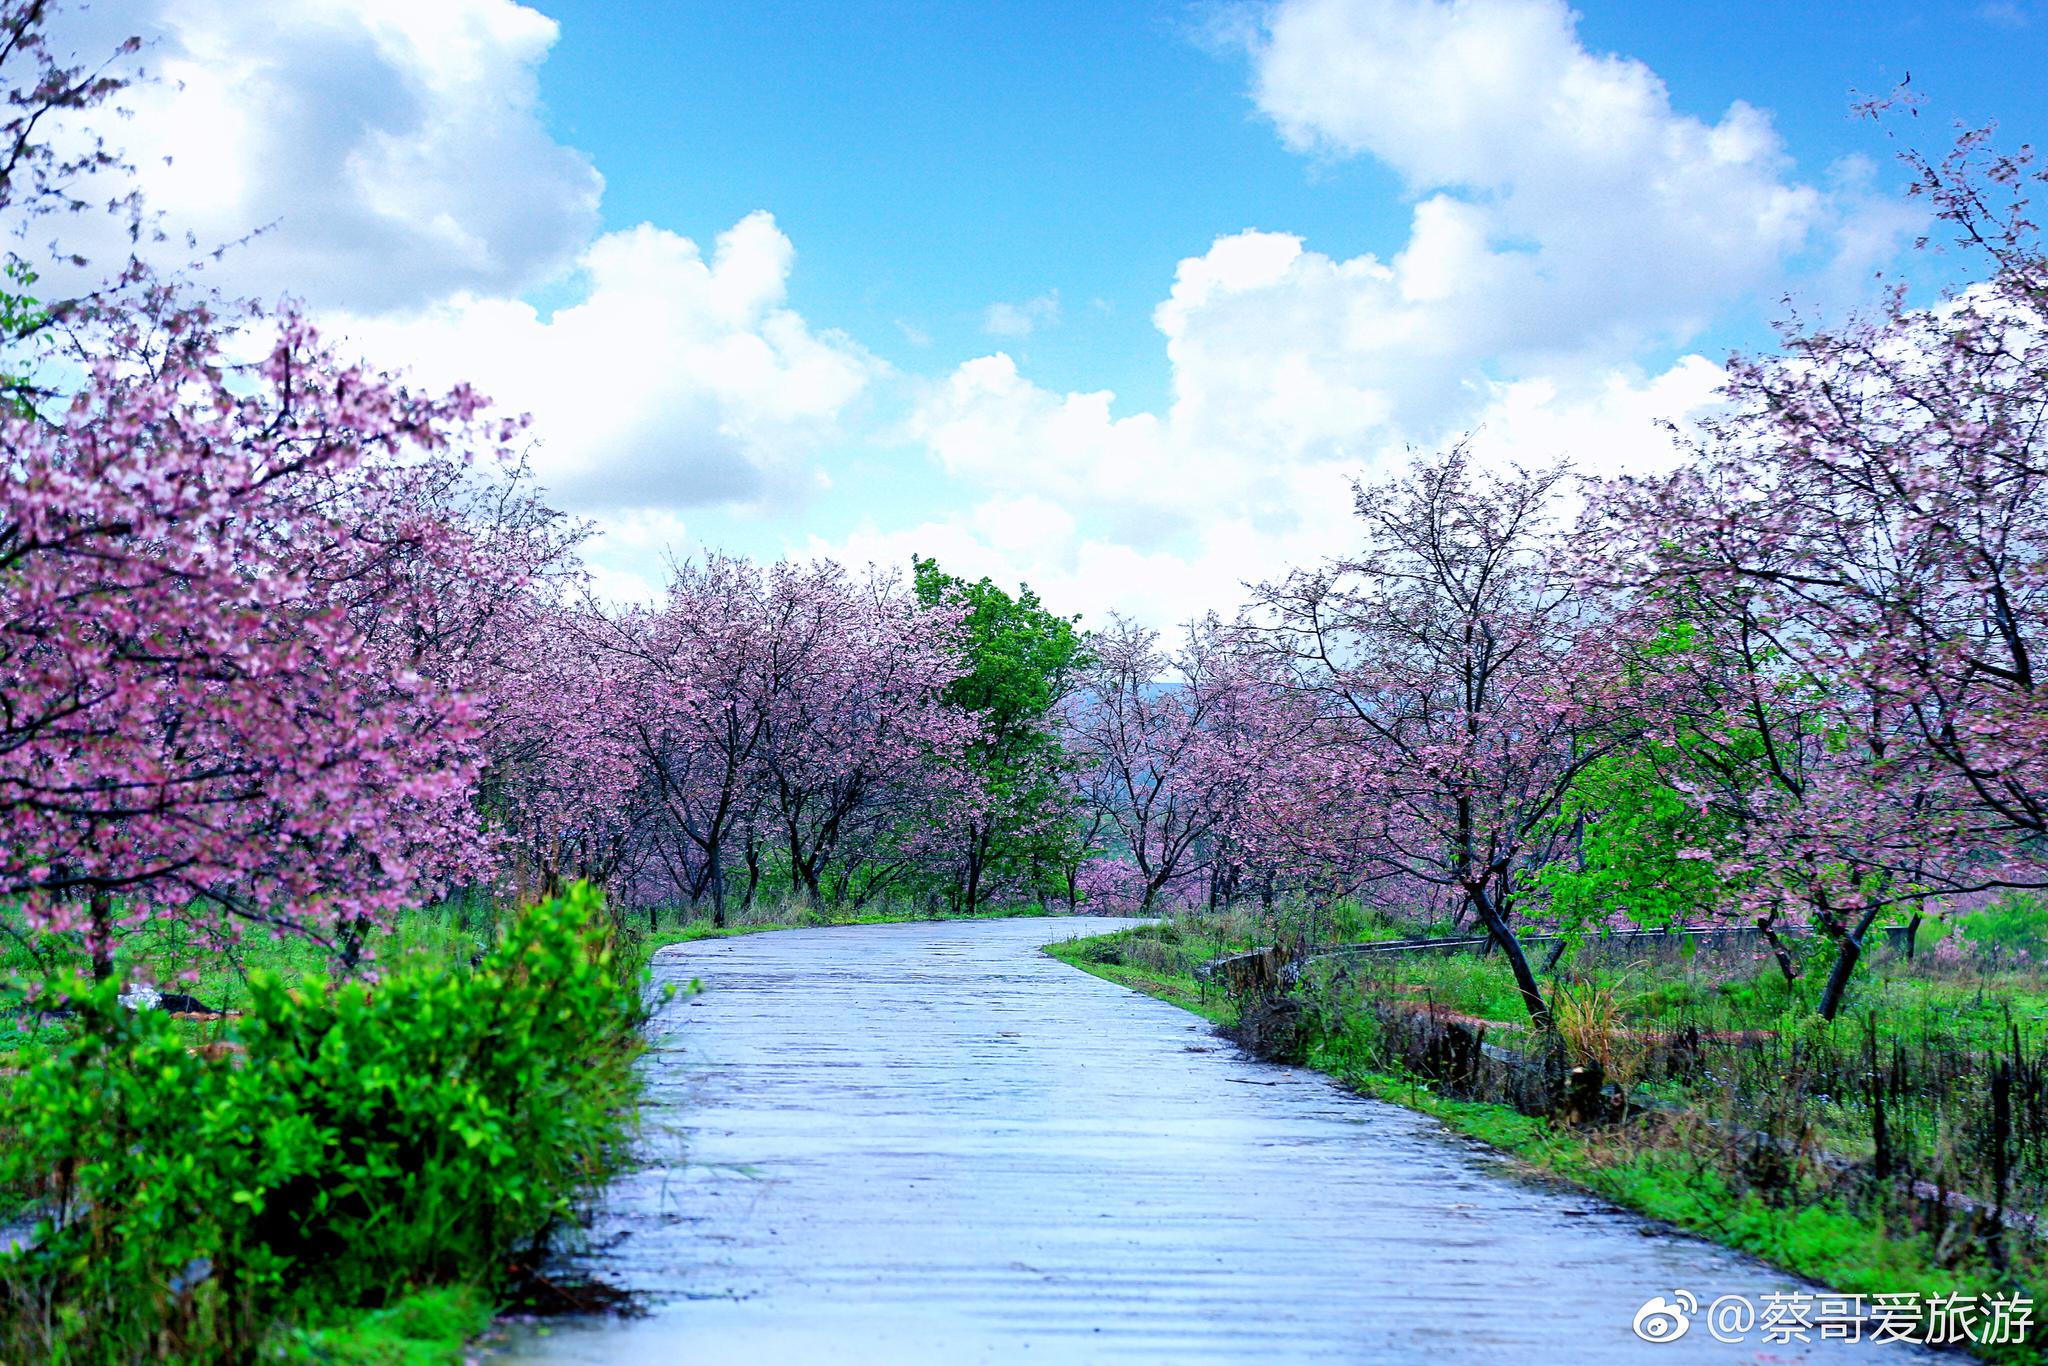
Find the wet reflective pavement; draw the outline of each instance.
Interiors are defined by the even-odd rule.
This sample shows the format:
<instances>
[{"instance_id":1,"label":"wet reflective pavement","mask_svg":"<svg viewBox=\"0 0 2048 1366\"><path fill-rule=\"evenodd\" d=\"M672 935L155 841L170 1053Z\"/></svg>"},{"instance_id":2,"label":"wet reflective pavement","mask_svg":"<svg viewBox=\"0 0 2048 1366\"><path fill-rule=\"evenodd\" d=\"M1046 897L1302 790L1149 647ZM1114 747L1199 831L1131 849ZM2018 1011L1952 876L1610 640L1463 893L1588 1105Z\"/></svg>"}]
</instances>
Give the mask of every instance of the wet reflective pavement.
<instances>
[{"instance_id":1,"label":"wet reflective pavement","mask_svg":"<svg viewBox=\"0 0 2048 1366\"><path fill-rule=\"evenodd\" d=\"M704 994L666 1006L654 1023L643 1169L618 1183L595 1229L595 1270L649 1294L653 1312L637 1320L559 1324L511 1343L509 1358L558 1363L1107 1362L1592 1363L1935 1361L1925 1353L1865 1342L1717 1343L1697 1317L1681 1341L1650 1345L1630 1329L1645 1299L1689 1290L1699 1300L1813 1290L1782 1273L1573 1193L1520 1178L1513 1164L1405 1109L1352 1096L1317 1074L1245 1061L1193 1016L1045 958L1040 943L1105 930L1103 920L1017 919L780 932L671 948L656 958L657 980L705 982Z\"/></svg>"}]
</instances>

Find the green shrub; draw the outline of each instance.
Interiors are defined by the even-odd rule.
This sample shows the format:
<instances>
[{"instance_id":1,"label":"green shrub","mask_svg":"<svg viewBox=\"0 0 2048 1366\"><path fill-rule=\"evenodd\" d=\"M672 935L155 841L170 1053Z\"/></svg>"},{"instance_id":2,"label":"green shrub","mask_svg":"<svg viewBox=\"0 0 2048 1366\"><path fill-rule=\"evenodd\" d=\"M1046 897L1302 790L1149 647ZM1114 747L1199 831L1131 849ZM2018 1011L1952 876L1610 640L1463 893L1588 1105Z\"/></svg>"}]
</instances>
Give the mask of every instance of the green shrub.
<instances>
[{"instance_id":1,"label":"green shrub","mask_svg":"<svg viewBox=\"0 0 2048 1366\"><path fill-rule=\"evenodd\" d=\"M339 1311L377 1308L420 1286L493 1283L509 1252L539 1240L604 1180L622 1151L633 1109L642 973L616 949L596 893L583 889L520 913L472 973L423 959L402 963L374 985L252 974L248 1006L233 1044L193 1050L181 1025L160 1012L120 1009L111 984L59 983L80 1025L10 1080L0 1101L0 1127L17 1138L0 1157L0 1187L34 1184L50 1211L32 1248L0 1258L0 1361L248 1360L277 1329Z\"/></svg>"},{"instance_id":2,"label":"green shrub","mask_svg":"<svg viewBox=\"0 0 2048 1366\"><path fill-rule=\"evenodd\" d=\"M1993 904L1963 917L1960 922L1961 934L1973 944L2009 951L2023 951L2032 955L2048 954L2048 898L2031 892L2017 891L2008 894Z\"/></svg>"},{"instance_id":3,"label":"green shrub","mask_svg":"<svg viewBox=\"0 0 2048 1366\"><path fill-rule=\"evenodd\" d=\"M1084 939L1081 954L1085 961L1105 965L1122 965L1125 961L1125 947L1130 941L1126 932L1120 932L1109 935Z\"/></svg>"}]
</instances>

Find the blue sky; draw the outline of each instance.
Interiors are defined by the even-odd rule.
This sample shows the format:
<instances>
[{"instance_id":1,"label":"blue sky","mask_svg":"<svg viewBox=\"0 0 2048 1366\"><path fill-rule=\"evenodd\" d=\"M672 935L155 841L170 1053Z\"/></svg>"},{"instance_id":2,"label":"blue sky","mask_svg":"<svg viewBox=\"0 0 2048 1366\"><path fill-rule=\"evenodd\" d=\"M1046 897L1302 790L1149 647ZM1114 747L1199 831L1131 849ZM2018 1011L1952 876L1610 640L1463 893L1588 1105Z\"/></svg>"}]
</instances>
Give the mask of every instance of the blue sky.
<instances>
[{"instance_id":1,"label":"blue sky","mask_svg":"<svg viewBox=\"0 0 2048 1366\"><path fill-rule=\"evenodd\" d=\"M1166 401L1167 370L1150 317L1178 260L1243 227L1300 233L1320 250L1344 256L1397 246L1408 219L1399 179L1374 160L1318 161L1287 150L1248 100L1246 61L1209 40L1225 9L1180 3L675 4L564 0L539 6L562 26L541 75L549 128L592 155L606 177L604 221L615 228L650 220L706 237L755 209L769 208L802 252L791 300L813 321L846 329L899 366L964 359L987 348L986 305L1060 292L1061 323L1014 348L1049 385L1111 389L1141 408ZM1794 157L1813 175L1843 155L1885 156L1878 130L1848 116L1852 90L1884 91L1904 75L1936 101L1922 120L1998 118L2018 131L2048 135L2048 17L1974 3L1634 3L1579 5L1579 31L1589 47L1639 57L1664 79L1681 110L1712 117L1740 98L1770 110ZM932 339L921 348L902 335L899 320Z\"/></svg>"},{"instance_id":2,"label":"blue sky","mask_svg":"<svg viewBox=\"0 0 2048 1366\"><path fill-rule=\"evenodd\" d=\"M470 376L507 406L534 411L538 467L568 505L606 529L592 552L604 591L631 596L660 581L663 555L703 548L898 560L919 549L971 572L1032 580L1064 607L1168 620L1235 602L1241 584L1343 545L1345 480L1476 428L1487 459L1568 457L1596 473L1668 460L1651 421L1705 412L1726 350L1761 343L1780 294L1843 308L1914 232L1881 131L1847 116L1852 90L1883 91L1908 71L1929 104L1907 130L1938 150L1952 119L1999 119L2013 142L2048 132L2048 16L2036 3L1562 5L1553 0L1297 0L1247 5L625 3L621 0L305 0L296 6L183 0L142 12L165 84L139 95L139 144L155 202L206 239L277 225L222 269L233 287L298 296L349 344L435 383Z\"/></svg>"}]
</instances>

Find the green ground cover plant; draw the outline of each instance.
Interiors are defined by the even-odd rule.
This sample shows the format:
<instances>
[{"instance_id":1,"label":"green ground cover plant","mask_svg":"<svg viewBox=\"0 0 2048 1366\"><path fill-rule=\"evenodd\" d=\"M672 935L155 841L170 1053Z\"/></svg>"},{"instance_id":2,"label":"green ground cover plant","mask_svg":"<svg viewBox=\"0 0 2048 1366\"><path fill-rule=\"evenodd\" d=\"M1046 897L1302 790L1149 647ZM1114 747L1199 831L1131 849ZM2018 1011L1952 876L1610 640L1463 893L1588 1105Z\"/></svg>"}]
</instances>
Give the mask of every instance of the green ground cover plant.
<instances>
[{"instance_id":1,"label":"green ground cover plant","mask_svg":"<svg viewBox=\"0 0 2048 1366\"><path fill-rule=\"evenodd\" d=\"M42 1218L31 1244L0 1260L0 1359L69 1362L246 1360L306 1329L368 1319L417 1291L472 1286L487 1298L502 1281L507 1255L536 1248L622 1163L633 1120L644 978L641 955L619 942L595 892L581 889L511 915L499 940L459 970L424 953L397 959L375 983L251 970L243 1012L220 1037L195 1044L189 1026L161 1011L122 1008L115 984L61 975L46 983L41 1004L65 1008L58 1038L23 1058L0 1095L0 1117L13 1139L0 1154L0 1185L30 1193Z\"/></svg>"}]
</instances>

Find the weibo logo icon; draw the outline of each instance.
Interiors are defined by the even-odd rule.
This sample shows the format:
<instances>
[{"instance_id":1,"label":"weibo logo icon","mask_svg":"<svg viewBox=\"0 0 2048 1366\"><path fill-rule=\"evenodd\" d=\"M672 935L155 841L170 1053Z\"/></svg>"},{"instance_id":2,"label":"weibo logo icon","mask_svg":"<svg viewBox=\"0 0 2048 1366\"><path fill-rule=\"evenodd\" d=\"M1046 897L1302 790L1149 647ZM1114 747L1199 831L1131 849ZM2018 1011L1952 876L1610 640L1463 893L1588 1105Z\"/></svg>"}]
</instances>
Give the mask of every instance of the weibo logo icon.
<instances>
[{"instance_id":1,"label":"weibo logo icon","mask_svg":"<svg viewBox=\"0 0 2048 1366\"><path fill-rule=\"evenodd\" d=\"M1675 1290L1670 1300L1660 1296L1653 1297L1643 1304L1634 1316L1632 1327L1637 1337L1647 1342L1658 1343L1675 1341L1685 1336L1691 1324L1691 1316L1700 1313L1699 1301L1689 1290Z\"/></svg>"}]
</instances>

